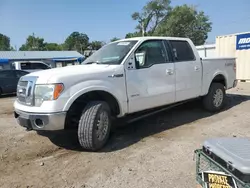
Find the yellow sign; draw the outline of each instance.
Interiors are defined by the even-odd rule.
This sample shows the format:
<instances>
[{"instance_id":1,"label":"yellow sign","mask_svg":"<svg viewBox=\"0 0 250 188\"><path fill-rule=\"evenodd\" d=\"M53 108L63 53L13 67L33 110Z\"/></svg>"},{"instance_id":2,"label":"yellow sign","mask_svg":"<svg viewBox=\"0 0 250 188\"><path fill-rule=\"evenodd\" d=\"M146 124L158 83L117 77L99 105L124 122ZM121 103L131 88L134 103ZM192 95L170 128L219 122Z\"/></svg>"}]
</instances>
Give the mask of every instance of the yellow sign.
<instances>
[{"instance_id":1,"label":"yellow sign","mask_svg":"<svg viewBox=\"0 0 250 188\"><path fill-rule=\"evenodd\" d=\"M209 188L237 188L237 186L232 176L220 173L210 172L203 172L203 181L206 182L206 187Z\"/></svg>"}]
</instances>

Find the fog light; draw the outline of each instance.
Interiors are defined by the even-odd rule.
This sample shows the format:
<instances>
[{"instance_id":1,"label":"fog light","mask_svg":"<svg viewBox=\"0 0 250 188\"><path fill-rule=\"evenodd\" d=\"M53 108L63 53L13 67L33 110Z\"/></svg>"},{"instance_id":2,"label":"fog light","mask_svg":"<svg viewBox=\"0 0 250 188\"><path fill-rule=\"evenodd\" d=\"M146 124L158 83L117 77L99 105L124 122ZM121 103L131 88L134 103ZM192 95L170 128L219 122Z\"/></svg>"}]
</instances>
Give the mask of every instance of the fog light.
<instances>
[{"instance_id":1,"label":"fog light","mask_svg":"<svg viewBox=\"0 0 250 188\"><path fill-rule=\"evenodd\" d=\"M37 127L42 128L44 126L44 122L40 119L36 119L34 122Z\"/></svg>"}]
</instances>

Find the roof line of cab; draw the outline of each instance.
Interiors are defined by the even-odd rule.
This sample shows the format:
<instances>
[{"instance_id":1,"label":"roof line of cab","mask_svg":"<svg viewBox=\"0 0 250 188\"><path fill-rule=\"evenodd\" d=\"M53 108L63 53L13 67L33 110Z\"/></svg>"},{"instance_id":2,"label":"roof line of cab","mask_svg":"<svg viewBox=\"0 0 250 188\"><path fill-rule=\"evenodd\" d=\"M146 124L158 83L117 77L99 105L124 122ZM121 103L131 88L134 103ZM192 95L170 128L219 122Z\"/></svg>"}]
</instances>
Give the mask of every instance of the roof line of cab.
<instances>
[{"instance_id":1,"label":"roof line of cab","mask_svg":"<svg viewBox=\"0 0 250 188\"><path fill-rule=\"evenodd\" d=\"M191 39L179 37L169 37L153 36L146 36L144 37L134 37L130 38L122 39L115 41L116 42L128 41L135 40L144 40L153 39L157 39L172 40L183 40L188 41Z\"/></svg>"}]
</instances>

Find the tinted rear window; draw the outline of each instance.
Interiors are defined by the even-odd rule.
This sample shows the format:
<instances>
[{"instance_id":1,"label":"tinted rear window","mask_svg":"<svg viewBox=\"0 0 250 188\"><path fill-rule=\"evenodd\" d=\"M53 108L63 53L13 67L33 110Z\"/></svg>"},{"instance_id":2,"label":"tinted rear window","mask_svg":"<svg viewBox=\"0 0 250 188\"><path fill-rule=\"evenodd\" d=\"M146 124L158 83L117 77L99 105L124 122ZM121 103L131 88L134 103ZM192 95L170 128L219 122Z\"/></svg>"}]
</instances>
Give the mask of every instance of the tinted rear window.
<instances>
[{"instance_id":1,"label":"tinted rear window","mask_svg":"<svg viewBox=\"0 0 250 188\"><path fill-rule=\"evenodd\" d=\"M16 71L16 73L15 71L16 75L18 78L27 74L27 72L21 71Z\"/></svg>"},{"instance_id":2,"label":"tinted rear window","mask_svg":"<svg viewBox=\"0 0 250 188\"><path fill-rule=\"evenodd\" d=\"M190 61L195 60L195 57L193 51L191 47L187 41L170 41L170 43L172 46L173 50L176 50L177 54L177 59L174 60L178 61Z\"/></svg>"}]
</instances>

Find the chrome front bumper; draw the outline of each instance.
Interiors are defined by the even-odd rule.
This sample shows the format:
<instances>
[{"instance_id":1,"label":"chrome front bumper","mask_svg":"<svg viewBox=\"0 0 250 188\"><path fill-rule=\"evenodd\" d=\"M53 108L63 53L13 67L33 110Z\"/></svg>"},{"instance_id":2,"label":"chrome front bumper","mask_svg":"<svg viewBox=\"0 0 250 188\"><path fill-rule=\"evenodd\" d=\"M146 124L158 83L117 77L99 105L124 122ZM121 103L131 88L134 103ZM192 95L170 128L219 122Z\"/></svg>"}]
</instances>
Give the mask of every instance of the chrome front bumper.
<instances>
[{"instance_id":1,"label":"chrome front bumper","mask_svg":"<svg viewBox=\"0 0 250 188\"><path fill-rule=\"evenodd\" d=\"M41 114L41 113L38 114L34 113L29 113L21 111L15 109L14 114L18 124L30 130L46 130L51 131L58 130L62 130L64 129L66 114L66 112L52 113Z\"/></svg>"}]
</instances>

